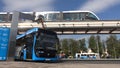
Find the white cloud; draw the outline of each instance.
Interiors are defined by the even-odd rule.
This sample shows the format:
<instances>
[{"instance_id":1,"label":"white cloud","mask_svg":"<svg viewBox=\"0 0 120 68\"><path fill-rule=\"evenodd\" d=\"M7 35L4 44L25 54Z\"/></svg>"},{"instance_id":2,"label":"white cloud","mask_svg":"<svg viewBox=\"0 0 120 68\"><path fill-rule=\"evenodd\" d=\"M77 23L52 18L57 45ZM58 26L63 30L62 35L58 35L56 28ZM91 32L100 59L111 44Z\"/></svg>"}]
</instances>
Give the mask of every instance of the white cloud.
<instances>
[{"instance_id":1,"label":"white cloud","mask_svg":"<svg viewBox=\"0 0 120 68\"><path fill-rule=\"evenodd\" d=\"M111 7L112 6L116 5L120 3L120 0L88 0L88 2L86 2L83 6L78 9L83 10L87 10L92 11L97 13L102 12L102 11L107 9Z\"/></svg>"},{"instance_id":2,"label":"white cloud","mask_svg":"<svg viewBox=\"0 0 120 68\"><path fill-rule=\"evenodd\" d=\"M4 4L5 4L4 11L15 11L13 10L22 11L45 11L49 10L50 11L55 10L53 8L53 4L54 0L3 0Z\"/></svg>"}]
</instances>

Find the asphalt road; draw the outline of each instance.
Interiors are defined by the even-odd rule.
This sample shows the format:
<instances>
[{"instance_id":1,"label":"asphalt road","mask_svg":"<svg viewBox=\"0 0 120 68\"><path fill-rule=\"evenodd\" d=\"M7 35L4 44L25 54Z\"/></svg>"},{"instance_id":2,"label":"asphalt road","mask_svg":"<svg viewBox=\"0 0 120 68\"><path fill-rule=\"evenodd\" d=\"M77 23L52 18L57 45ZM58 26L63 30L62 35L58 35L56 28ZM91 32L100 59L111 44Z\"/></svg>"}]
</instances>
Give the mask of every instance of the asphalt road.
<instances>
[{"instance_id":1,"label":"asphalt road","mask_svg":"<svg viewBox=\"0 0 120 68\"><path fill-rule=\"evenodd\" d=\"M58 63L49 63L35 62L20 62L8 61L10 62L4 61L0 61L0 68L120 68L120 64L94 64L80 63L73 63L72 62L70 63L65 62L67 63L60 62Z\"/></svg>"}]
</instances>

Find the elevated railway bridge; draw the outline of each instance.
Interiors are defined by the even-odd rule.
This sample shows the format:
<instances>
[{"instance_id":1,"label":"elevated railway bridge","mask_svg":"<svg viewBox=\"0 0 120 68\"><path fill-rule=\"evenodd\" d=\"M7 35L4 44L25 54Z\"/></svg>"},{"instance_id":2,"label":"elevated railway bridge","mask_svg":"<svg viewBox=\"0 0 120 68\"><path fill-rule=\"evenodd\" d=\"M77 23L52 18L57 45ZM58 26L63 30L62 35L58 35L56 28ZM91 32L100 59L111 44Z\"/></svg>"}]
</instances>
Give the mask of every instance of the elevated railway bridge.
<instances>
[{"instance_id":1,"label":"elevated railway bridge","mask_svg":"<svg viewBox=\"0 0 120 68\"><path fill-rule=\"evenodd\" d=\"M44 23L45 29L55 31L58 35L63 34L67 34L65 35L72 34L119 34L120 32L120 20L106 20L108 21L102 20L98 20L99 19L95 20L90 20L78 21L74 21L68 22L70 21L61 21L47 22L47 21ZM8 22L0 22L0 27L6 27L11 28L10 32L9 45L10 45L8 51L9 52L8 55L8 60L10 60L12 56L12 61L15 53L16 42L17 30L20 34L21 32L25 32L25 31L34 27L42 28L42 24L38 24L38 22L34 22L32 21L34 16L34 15L25 14L18 12L14 11L16 12L13 12L12 21ZM26 19L28 20L22 21L19 19L23 19L22 20ZM93 18L91 19L96 19L94 18ZM9 21L8 19L7 21Z\"/></svg>"},{"instance_id":2,"label":"elevated railway bridge","mask_svg":"<svg viewBox=\"0 0 120 68\"><path fill-rule=\"evenodd\" d=\"M46 29L51 30L57 32L58 35L63 34L119 34L120 32L120 20L101 20L97 21L87 21L71 22L66 22L68 21L60 22L45 22L44 24ZM37 24L37 22L34 22L34 23L30 21L25 21L27 22L18 23L18 28L19 32L23 32L27 30L28 29L35 27L43 28L42 27L42 25L41 24ZM5 24L5 22L1 22L0 25L2 27L9 27L9 28L11 27L11 23L6 22Z\"/></svg>"}]
</instances>

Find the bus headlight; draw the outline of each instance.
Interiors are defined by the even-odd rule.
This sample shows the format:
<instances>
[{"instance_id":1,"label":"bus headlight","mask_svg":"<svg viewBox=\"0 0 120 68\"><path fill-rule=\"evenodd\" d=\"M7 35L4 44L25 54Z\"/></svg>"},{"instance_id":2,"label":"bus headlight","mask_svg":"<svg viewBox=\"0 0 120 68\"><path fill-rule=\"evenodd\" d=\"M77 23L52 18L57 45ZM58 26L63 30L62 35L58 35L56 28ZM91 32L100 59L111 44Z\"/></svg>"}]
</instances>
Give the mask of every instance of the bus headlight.
<instances>
[{"instance_id":1,"label":"bus headlight","mask_svg":"<svg viewBox=\"0 0 120 68\"><path fill-rule=\"evenodd\" d=\"M37 53L44 53L44 51L40 51Z\"/></svg>"}]
</instances>

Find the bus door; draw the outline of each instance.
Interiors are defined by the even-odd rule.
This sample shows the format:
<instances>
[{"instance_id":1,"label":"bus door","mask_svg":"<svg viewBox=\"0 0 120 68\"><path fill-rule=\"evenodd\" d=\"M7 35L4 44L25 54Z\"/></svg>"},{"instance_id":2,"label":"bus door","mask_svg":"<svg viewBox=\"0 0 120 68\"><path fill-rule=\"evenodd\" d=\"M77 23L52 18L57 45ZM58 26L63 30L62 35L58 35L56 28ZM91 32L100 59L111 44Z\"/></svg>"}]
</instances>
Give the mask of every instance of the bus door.
<instances>
[{"instance_id":1,"label":"bus door","mask_svg":"<svg viewBox=\"0 0 120 68\"><path fill-rule=\"evenodd\" d=\"M26 43L26 59L32 59L32 54L33 44L34 40L33 42L33 36L29 36L28 38L27 36Z\"/></svg>"}]
</instances>

